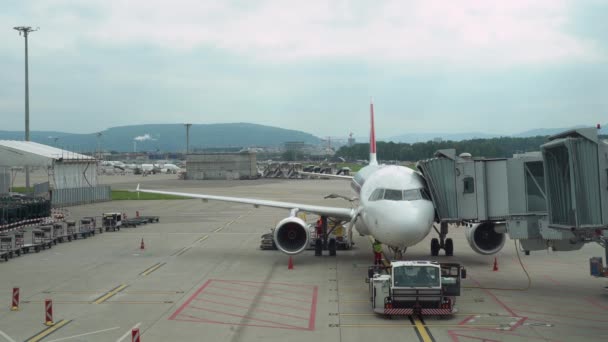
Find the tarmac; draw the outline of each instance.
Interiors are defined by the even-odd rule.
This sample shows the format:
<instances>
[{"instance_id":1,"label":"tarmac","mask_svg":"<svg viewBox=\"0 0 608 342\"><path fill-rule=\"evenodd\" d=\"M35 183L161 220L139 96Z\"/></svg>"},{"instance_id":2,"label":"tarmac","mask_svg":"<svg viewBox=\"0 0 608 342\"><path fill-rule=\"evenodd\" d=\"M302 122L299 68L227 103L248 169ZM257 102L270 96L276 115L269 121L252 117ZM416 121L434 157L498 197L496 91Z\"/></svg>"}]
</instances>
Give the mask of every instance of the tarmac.
<instances>
[{"instance_id":1,"label":"tarmac","mask_svg":"<svg viewBox=\"0 0 608 342\"><path fill-rule=\"evenodd\" d=\"M404 258L458 262L463 263L468 272L461 297L457 300L458 313L450 318L383 318L372 314L365 277L373 257L368 239L355 234L356 245L349 251L338 251L337 257L315 257L310 250L294 257L294 269L288 270L288 257L280 252L259 249L260 237L289 213L285 210L257 208L247 205L191 200L164 200L160 201L116 201L68 208L72 219L115 211L160 216L160 222L96 235L87 239L58 244L51 249L22 256L0 263L0 316L0 341L131 341L131 328L139 328L142 341L419 341L608 341L608 295L603 288L607 281L589 276L588 258L603 255L603 248L591 243L579 251L563 252L542 251L520 256L531 280L530 287L511 239L496 256L499 271L493 271L494 256L477 255L468 247L462 227L452 229L450 235L455 241L455 257L430 257L430 236L423 242L407 251ZM140 182L141 187L342 206L349 206L344 200L323 200L323 196L330 193L350 194L349 183L338 180L183 181L164 176L110 176L113 188L132 189ZM45 326L44 299L53 299L54 326ZM18 311L10 311L12 287L20 287L21 303Z\"/></svg>"}]
</instances>

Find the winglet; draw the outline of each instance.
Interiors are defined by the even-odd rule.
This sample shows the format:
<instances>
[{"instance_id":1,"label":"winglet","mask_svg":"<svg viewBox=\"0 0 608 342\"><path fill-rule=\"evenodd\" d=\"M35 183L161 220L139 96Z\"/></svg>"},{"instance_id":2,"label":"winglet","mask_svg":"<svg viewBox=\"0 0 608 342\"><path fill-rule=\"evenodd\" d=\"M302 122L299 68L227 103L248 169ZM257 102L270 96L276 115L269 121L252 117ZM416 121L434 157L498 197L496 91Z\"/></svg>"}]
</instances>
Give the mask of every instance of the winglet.
<instances>
[{"instance_id":1,"label":"winglet","mask_svg":"<svg viewBox=\"0 0 608 342\"><path fill-rule=\"evenodd\" d=\"M375 134L374 119L374 115L373 98L370 98L370 154L369 165L376 165L378 164L376 154L376 143Z\"/></svg>"},{"instance_id":2,"label":"winglet","mask_svg":"<svg viewBox=\"0 0 608 342\"><path fill-rule=\"evenodd\" d=\"M140 184L138 183L136 190L138 193L140 190Z\"/></svg>"}]
</instances>

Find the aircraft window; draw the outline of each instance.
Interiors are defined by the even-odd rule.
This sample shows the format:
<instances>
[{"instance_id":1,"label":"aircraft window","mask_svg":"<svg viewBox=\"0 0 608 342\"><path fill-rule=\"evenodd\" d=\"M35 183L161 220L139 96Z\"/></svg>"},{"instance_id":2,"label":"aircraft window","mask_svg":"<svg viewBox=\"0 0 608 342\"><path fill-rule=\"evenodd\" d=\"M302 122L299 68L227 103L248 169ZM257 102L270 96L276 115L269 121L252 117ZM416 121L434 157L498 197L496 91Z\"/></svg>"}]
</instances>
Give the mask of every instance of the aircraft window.
<instances>
[{"instance_id":1,"label":"aircraft window","mask_svg":"<svg viewBox=\"0 0 608 342\"><path fill-rule=\"evenodd\" d=\"M406 201L410 201L422 199L420 189L413 189L409 190L404 190L403 192L404 198Z\"/></svg>"},{"instance_id":2,"label":"aircraft window","mask_svg":"<svg viewBox=\"0 0 608 342\"><path fill-rule=\"evenodd\" d=\"M378 188L373 191L369 198L369 201L376 201L381 200L384 196L384 189L382 188Z\"/></svg>"},{"instance_id":3,"label":"aircraft window","mask_svg":"<svg viewBox=\"0 0 608 342\"><path fill-rule=\"evenodd\" d=\"M384 193L384 198L385 200L402 201L403 199L403 192L402 190L386 189Z\"/></svg>"}]
</instances>

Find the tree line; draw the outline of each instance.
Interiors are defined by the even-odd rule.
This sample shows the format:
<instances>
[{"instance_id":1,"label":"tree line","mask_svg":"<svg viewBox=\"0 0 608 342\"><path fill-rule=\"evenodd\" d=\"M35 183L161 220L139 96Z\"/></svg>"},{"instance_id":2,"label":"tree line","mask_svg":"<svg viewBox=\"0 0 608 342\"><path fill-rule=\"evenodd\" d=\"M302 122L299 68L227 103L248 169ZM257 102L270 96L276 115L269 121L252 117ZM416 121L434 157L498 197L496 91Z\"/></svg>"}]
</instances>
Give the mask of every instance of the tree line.
<instances>
[{"instance_id":1,"label":"tree line","mask_svg":"<svg viewBox=\"0 0 608 342\"><path fill-rule=\"evenodd\" d=\"M433 157L436 150L454 148L457 154L468 152L474 157L498 158L511 157L516 153L520 153L534 151L540 151L540 146L548 141L548 137L544 136L538 136L534 137L503 137L487 139L475 139L459 141L433 141L414 143L377 142L377 147L378 159L385 160L416 161ZM348 160L367 160L369 157L369 143L359 143L350 147L344 146L337 151L336 155L344 158Z\"/></svg>"}]
</instances>

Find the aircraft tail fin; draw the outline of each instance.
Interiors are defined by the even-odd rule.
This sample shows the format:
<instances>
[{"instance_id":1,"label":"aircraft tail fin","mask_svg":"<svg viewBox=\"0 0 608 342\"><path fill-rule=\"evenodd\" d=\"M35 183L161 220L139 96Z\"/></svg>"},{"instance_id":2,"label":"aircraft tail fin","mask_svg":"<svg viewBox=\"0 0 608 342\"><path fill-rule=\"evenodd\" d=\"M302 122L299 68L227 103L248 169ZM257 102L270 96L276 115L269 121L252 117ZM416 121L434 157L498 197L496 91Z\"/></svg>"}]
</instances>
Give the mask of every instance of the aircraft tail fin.
<instances>
[{"instance_id":1,"label":"aircraft tail fin","mask_svg":"<svg viewBox=\"0 0 608 342\"><path fill-rule=\"evenodd\" d=\"M370 152L369 165L378 165L376 154L376 142L375 135L374 118L374 114L373 99L370 99L370 121L371 119L370 126Z\"/></svg>"}]
</instances>

